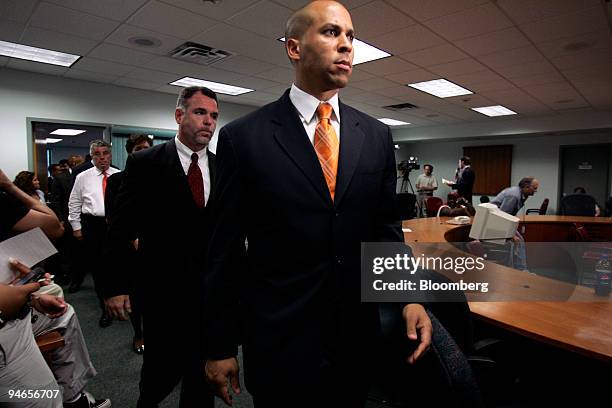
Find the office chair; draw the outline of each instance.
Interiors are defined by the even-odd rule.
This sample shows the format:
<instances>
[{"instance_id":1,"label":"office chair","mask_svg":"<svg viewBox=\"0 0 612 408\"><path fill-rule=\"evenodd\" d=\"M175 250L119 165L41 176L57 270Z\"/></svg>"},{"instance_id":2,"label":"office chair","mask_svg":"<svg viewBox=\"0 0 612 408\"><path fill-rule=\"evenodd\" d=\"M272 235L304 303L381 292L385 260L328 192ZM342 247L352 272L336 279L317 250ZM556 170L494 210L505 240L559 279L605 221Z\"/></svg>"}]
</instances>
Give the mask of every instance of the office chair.
<instances>
[{"instance_id":1,"label":"office chair","mask_svg":"<svg viewBox=\"0 0 612 408\"><path fill-rule=\"evenodd\" d=\"M427 197L425 201L426 205L426 210L428 218L429 217L435 217L437 214L439 208L443 205L443 201L440 197Z\"/></svg>"},{"instance_id":2,"label":"office chair","mask_svg":"<svg viewBox=\"0 0 612 408\"><path fill-rule=\"evenodd\" d=\"M545 198L539 208L535 208L527 209L526 213L527 215L531 214L546 215L547 210L549 203L549 199Z\"/></svg>"},{"instance_id":3,"label":"office chair","mask_svg":"<svg viewBox=\"0 0 612 408\"><path fill-rule=\"evenodd\" d=\"M573 194L562 197L560 205L560 215L579 216L595 216L595 210L597 203L595 199L592 196L584 194Z\"/></svg>"}]
</instances>

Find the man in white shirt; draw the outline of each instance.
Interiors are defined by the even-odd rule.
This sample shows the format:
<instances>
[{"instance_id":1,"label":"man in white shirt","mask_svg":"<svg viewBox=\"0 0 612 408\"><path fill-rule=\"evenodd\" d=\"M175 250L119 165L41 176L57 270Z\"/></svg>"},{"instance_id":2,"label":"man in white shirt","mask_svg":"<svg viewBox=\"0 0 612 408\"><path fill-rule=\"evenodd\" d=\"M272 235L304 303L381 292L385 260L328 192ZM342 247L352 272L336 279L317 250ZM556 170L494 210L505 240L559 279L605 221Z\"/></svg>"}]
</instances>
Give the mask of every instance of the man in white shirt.
<instances>
[{"instance_id":1,"label":"man in white shirt","mask_svg":"<svg viewBox=\"0 0 612 408\"><path fill-rule=\"evenodd\" d=\"M68 218L72 228L74 237L85 244L86 258L88 264L93 266L92 275L102 311L102 315L99 322L100 327L108 327L113 321L106 312L100 290L100 282L103 272L101 258L101 251L104 247L107 227L105 217L104 198L107 180L109 176L120 170L110 167L112 159L111 144L102 140L95 140L90 143L90 152L94 166L77 175L70 196L68 206L69 213ZM86 265L75 265L75 269L84 268Z\"/></svg>"},{"instance_id":2,"label":"man in white shirt","mask_svg":"<svg viewBox=\"0 0 612 408\"><path fill-rule=\"evenodd\" d=\"M433 170L433 166L430 164L423 165L424 173L418 176L415 184L417 189L418 195L419 212L418 217L427 217L426 206L426 201L427 197L433 196L433 192L437 189L437 182L436 178L432 174Z\"/></svg>"}]
</instances>

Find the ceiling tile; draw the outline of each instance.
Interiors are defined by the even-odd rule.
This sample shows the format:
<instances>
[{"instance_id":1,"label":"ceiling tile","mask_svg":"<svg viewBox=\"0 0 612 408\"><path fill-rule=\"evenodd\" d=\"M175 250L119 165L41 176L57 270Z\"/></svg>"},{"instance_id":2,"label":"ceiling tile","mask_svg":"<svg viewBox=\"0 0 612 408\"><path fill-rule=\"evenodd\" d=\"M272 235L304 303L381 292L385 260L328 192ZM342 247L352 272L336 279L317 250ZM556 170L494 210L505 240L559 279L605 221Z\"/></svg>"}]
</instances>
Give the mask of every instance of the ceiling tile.
<instances>
[{"instance_id":1,"label":"ceiling tile","mask_svg":"<svg viewBox=\"0 0 612 408\"><path fill-rule=\"evenodd\" d=\"M157 57L147 63L146 67L150 69L175 74L179 78L185 76L197 76L201 74L204 67L200 65L186 62L166 57Z\"/></svg>"},{"instance_id":2,"label":"ceiling tile","mask_svg":"<svg viewBox=\"0 0 612 408\"><path fill-rule=\"evenodd\" d=\"M355 30L358 38L366 40L377 37L383 34L398 30L406 27L415 24L414 20L404 14L399 12L394 8L379 0L377 0L354 9L350 12Z\"/></svg>"},{"instance_id":3,"label":"ceiling tile","mask_svg":"<svg viewBox=\"0 0 612 408\"><path fill-rule=\"evenodd\" d=\"M557 83L564 82L565 78L558 72L553 72L543 74L539 74L533 75L531 74L524 76L512 78L511 82L517 86L522 88L526 88L531 86L548 84L551 83Z\"/></svg>"},{"instance_id":4,"label":"ceiling tile","mask_svg":"<svg viewBox=\"0 0 612 408\"><path fill-rule=\"evenodd\" d=\"M212 65L214 68L226 70L247 75L254 75L260 72L269 70L275 67L274 65L244 56L237 55L228 58Z\"/></svg>"},{"instance_id":5,"label":"ceiling tile","mask_svg":"<svg viewBox=\"0 0 612 408\"><path fill-rule=\"evenodd\" d=\"M463 59L469 56L451 44L444 44L401 55L400 57L405 60L422 67L427 67L457 60Z\"/></svg>"},{"instance_id":6,"label":"ceiling tile","mask_svg":"<svg viewBox=\"0 0 612 408\"><path fill-rule=\"evenodd\" d=\"M253 76L283 83L291 84L294 80L294 71L291 69L280 67L278 67L267 71L261 72Z\"/></svg>"},{"instance_id":7,"label":"ceiling tile","mask_svg":"<svg viewBox=\"0 0 612 408\"><path fill-rule=\"evenodd\" d=\"M269 91L269 89L279 86L279 82L267 80L262 78L257 78L250 76L245 76L241 78L233 81L233 85L244 87L251 89L260 90L264 90ZM288 85L282 83L284 89L288 88Z\"/></svg>"},{"instance_id":8,"label":"ceiling tile","mask_svg":"<svg viewBox=\"0 0 612 408\"><path fill-rule=\"evenodd\" d=\"M54 75L61 75L68 70L66 67L57 66L53 65L40 63L29 61L11 58L6 66L8 68L40 73Z\"/></svg>"},{"instance_id":9,"label":"ceiling tile","mask_svg":"<svg viewBox=\"0 0 612 408\"><path fill-rule=\"evenodd\" d=\"M472 87L475 85L497 81L502 81L505 79L493 71L487 69L487 70L463 74L459 75L451 74L446 76L446 78L456 83L473 91Z\"/></svg>"},{"instance_id":10,"label":"ceiling tile","mask_svg":"<svg viewBox=\"0 0 612 408\"><path fill-rule=\"evenodd\" d=\"M502 78L501 80L497 80L482 82L477 82L467 85L469 89L475 93L481 93L512 89L516 89L516 86L506 79Z\"/></svg>"},{"instance_id":11,"label":"ceiling tile","mask_svg":"<svg viewBox=\"0 0 612 408\"><path fill-rule=\"evenodd\" d=\"M577 36L560 38L555 40L539 43L535 45L543 54L549 58L554 58L567 55L571 55L584 52L599 52L609 54L612 47L612 36L610 30L608 29L601 31L593 32Z\"/></svg>"},{"instance_id":12,"label":"ceiling tile","mask_svg":"<svg viewBox=\"0 0 612 408\"><path fill-rule=\"evenodd\" d=\"M94 40L101 40L107 37L120 23L111 20L94 16L63 7L48 3L42 2L36 9L31 18L30 23L31 26L47 29Z\"/></svg>"},{"instance_id":13,"label":"ceiling tile","mask_svg":"<svg viewBox=\"0 0 612 408\"><path fill-rule=\"evenodd\" d=\"M354 67L350 78L350 82L357 82L373 78L376 76L368 72L364 71L360 68L358 67Z\"/></svg>"},{"instance_id":14,"label":"ceiling tile","mask_svg":"<svg viewBox=\"0 0 612 408\"><path fill-rule=\"evenodd\" d=\"M351 84L353 87L367 91L372 91L378 89L390 88L395 84L391 81L383 78L374 78L363 81L355 82L354 80Z\"/></svg>"},{"instance_id":15,"label":"ceiling tile","mask_svg":"<svg viewBox=\"0 0 612 408\"><path fill-rule=\"evenodd\" d=\"M496 31L513 26L513 23L492 3L485 3L485 4L453 14L433 19L426 22L424 24L441 36L451 40L456 40L480 35L491 32Z\"/></svg>"},{"instance_id":16,"label":"ceiling tile","mask_svg":"<svg viewBox=\"0 0 612 408\"><path fill-rule=\"evenodd\" d=\"M197 14L220 21L225 20L244 10L259 0L235 0L218 2L217 5L211 2L188 0L160 0L163 2L174 6L179 7Z\"/></svg>"},{"instance_id":17,"label":"ceiling tile","mask_svg":"<svg viewBox=\"0 0 612 408\"><path fill-rule=\"evenodd\" d=\"M382 76L406 71L414 69L418 69L419 67L408 62L401 58L397 57L388 57L383 59L370 62L359 65L359 68L364 71L377 75L382 75Z\"/></svg>"},{"instance_id":18,"label":"ceiling tile","mask_svg":"<svg viewBox=\"0 0 612 408\"><path fill-rule=\"evenodd\" d=\"M97 72L110 75L115 75L122 76L135 69L134 66L125 65L114 62L106 61L90 57L82 57L73 67L80 70L93 72Z\"/></svg>"},{"instance_id":19,"label":"ceiling tile","mask_svg":"<svg viewBox=\"0 0 612 408\"><path fill-rule=\"evenodd\" d=\"M466 95L448 98L444 98L448 102L458 106L464 107L468 109L475 107L490 106L494 103L488 98L481 95L473 94L475 95Z\"/></svg>"},{"instance_id":20,"label":"ceiling tile","mask_svg":"<svg viewBox=\"0 0 612 408\"><path fill-rule=\"evenodd\" d=\"M497 0L497 4L516 24L521 24L544 19L567 13L571 13L585 8L599 6L600 0L540 0L536 1L532 0Z\"/></svg>"},{"instance_id":21,"label":"ceiling tile","mask_svg":"<svg viewBox=\"0 0 612 408\"><path fill-rule=\"evenodd\" d=\"M115 86L116 85L128 87L149 90L155 90L159 88L160 84L155 82L150 82L133 79L134 78L121 77L114 82Z\"/></svg>"},{"instance_id":22,"label":"ceiling tile","mask_svg":"<svg viewBox=\"0 0 612 408\"><path fill-rule=\"evenodd\" d=\"M565 81L558 83L553 83L530 86L526 91L531 95L547 105L551 106L551 104L562 104L566 101L571 100L580 100L583 104L584 102L581 97L573 86Z\"/></svg>"},{"instance_id":23,"label":"ceiling tile","mask_svg":"<svg viewBox=\"0 0 612 408\"><path fill-rule=\"evenodd\" d=\"M404 54L444 44L447 42L430 30L419 24L416 24L409 27L386 34L372 39L370 43L376 46L396 55L400 54Z\"/></svg>"},{"instance_id":24,"label":"ceiling tile","mask_svg":"<svg viewBox=\"0 0 612 408\"><path fill-rule=\"evenodd\" d=\"M123 21L126 19L145 3L149 0L106 0L102 1L98 0L46 0L49 2L90 14L107 18L118 21Z\"/></svg>"},{"instance_id":25,"label":"ceiling tile","mask_svg":"<svg viewBox=\"0 0 612 408\"><path fill-rule=\"evenodd\" d=\"M79 55L85 55L91 51L96 45L98 42L96 41L61 33L55 31L51 31L33 27L28 27L24 32L21 41L22 44L74 54Z\"/></svg>"},{"instance_id":26,"label":"ceiling tile","mask_svg":"<svg viewBox=\"0 0 612 408\"><path fill-rule=\"evenodd\" d=\"M155 55L107 43L102 43L88 54L88 56L110 61L128 64L129 65L143 65L155 58Z\"/></svg>"},{"instance_id":27,"label":"ceiling tile","mask_svg":"<svg viewBox=\"0 0 612 408\"><path fill-rule=\"evenodd\" d=\"M0 20L8 20L14 22L25 23L27 22L35 7L38 0L4 0L0 2Z\"/></svg>"},{"instance_id":28,"label":"ceiling tile","mask_svg":"<svg viewBox=\"0 0 612 408\"><path fill-rule=\"evenodd\" d=\"M542 55L539 50L532 46L528 46L505 51L498 52L478 57L479 61L493 69L509 66L535 62L545 62L546 60Z\"/></svg>"},{"instance_id":29,"label":"ceiling tile","mask_svg":"<svg viewBox=\"0 0 612 408\"><path fill-rule=\"evenodd\" d=\"M571 81L583 79L591 77L604 77L610 80L610 72L612 72L612 64L608 63L607 64L603 63L598 65L592 66L585 66L577 68L560 70L562 74Z\"/></svg>"},{"instance_id":30,"label":"ceiling tile","mask_svg":"<svg viewBox=\"0 0 612 408\"><path fill-rule=\"evenodd\" d=\"M497 68L496 72L505 77L509 79L526 76L526 75L543 74L551 72L556 72L555 68L552 64L547 61L540 61L536 62L525 63L520 65L515 65Z\"/></svg>"},{"instance_id":31,"label":"ceiling tile","mask_svg":"<svg viewBox=\"0 0 612 408\"><path fill-rule=\"evenodd\" d=\"M291 85L289 84L278 84L276 85L265 89L266 92L277 95L282 95L285 91L291 87Z\"/></svg>"},{"instance_id":32,"label":"ceiling tile","mask_svg":"<svg viewBox=\"0 0 612 408\"><path fill-rule=\"evenodd\" d=\"M467 74L487 70L486 67L475 60L471 58L460 60L442 64L437 65L429 67L428 70L443 77L451 75L456 75Z\"/></svg>"},{"instance_id":33,"label":"ceiling tile","mask_svg":"<svg viewBox=\"0 0 612 408\"><path fill-rule=\"evenodd\" d=\"M464 51L474 56L480 56L511 49L529 46L532 44L529 41L520 31L513 27L511 28L489 33L484 35L456 41L454 44Z\"/></svg>"},{"instance_id":34,"label":"ceiling tile","mask_svg":"<svg viewBox=\"0 0 612 408\"><path fill-rule=\"evenodd\" d=\"M193 41L215 48L219 48L233 53L248 56L260 60L276 63L279 61L287 61L283 43L274 39L266 38L240 28L224 24L219 24L215 29L209 30L191 39Z\"/></svg>"},{"instance_id":35,"label":"ceiling tile","mask_svg":"<svg viewBox=\"0 0 612 408\"><path fill-rule=\"evenodd\" d=\"M127 22L132 25L141 27L168 35L184 39L188 39L215 25L216 21L212 20L200 15L194 15L192 12L157 1L151 1L135 13Z\"/></svg>"},{"instance_id":36,"label":"ceiling tile","mask_svg":"<svg viewBox=\"0 0 612 408\"><path fill-rule=\"evenodd\" d=\"M599 7L590 8L571 13L521 25L519 27L531 40L537 43L565 37L570 37L591 32L605 30L608 26L604 7L598 6Z\"/></svg>"},{"instance_id":37,"label":"ceiling tile","mask_svg":"<svg viewBox=\"0 0 612 408\"><path fill-rule=\"evenodd\" d=\"M143 28L132 26L127 24L123 24L104 41L109 43L133 49L158 55L167 55L179 45L185 42L184 40L158 33ZM142 37L153 38L161 41L161 45L152 47L145 47L130 43L129 39L135 37Z\"/></svg>"},{"instance_id":38,"label":"ceiling tile","mask_svg":"<svg viewBox=\"0 0 612 408\"><path fill-rule=\"evenodd\" d=\"M0 56L0 67L4 67L9 61L9 58L2 56Z\"/></svg>"},{"instance_id":39,"label":"ceiling tile","mask_svg":"<svg viewBox=\"0 0 612 408\"><path fill-rule=\"evenodd\" d=\"M367 103L371 105L379 106L380 107L397 104L397 100L389 97L377 94L369 93L363 93L365 94L354 95L349 98L354 101Z\"/></svg>"},{"instance_id":40,"label":"ceiling tile","mask_svg":"<svg viewBox=\"0 0 612 408\"><path fill-rule=\"evenodd\" d=\"M402 84L414 83L419 82L441 78L438 75L422 69L418 69L416 70L406 71L406 72L384 76L390 80Z\"/></svg>"},{"instance_id":41,"label":"ceiling tile","mask_svg":"<svg viewBox=\"0 0 612 408\"><path fill-rule=\"evenodd\" d=\"M387 0L388 3L392 4L396 7L419 21L423 21L442 16L454 13L480 5L488 2L488 0L455 0L451 1L445 0L429 0L425 1L421 0Z\"/></svg>"},{"instance_id":42,"label":"ceiling tile","mask_svg":"<svg viewBox=\"0 0 612 408\"><path fill-rule=\"evenodd\" d=\"M349 97L351 96L363 94L364 92L366 92L361 89L353 87L350 83L347 87L340 89L339 93L341 97Z\"/></svg>"},{"instance_id":43,"label":"ceiling tile","mask_svg":"<svg viewBox=\"0 0 612 408\"><path fill-rule=\"evenodd\" d=\"M157 87L174 81L178 79L177 75L175 74L163 72L142 68L136 68L128 73L123 77L127 78L134 79L146 82L157 84Z\"/></svg>"},{"instance_id":44,"label":"ceiling tile","mask_svg":"<svg viewBox=\"0 0 612 408\"><path fill-rule=\"evenodd\" d=\"M307 0L273 0L274 2L294 10L301 8L311 2ZM350 10L358 7L364 4L371 2L373 0L343 0L342 3L346 8Z\"/></svg>"},{"instance_id":45,"label":"ceiling tile","mask_svg":"<svg viewBox=\"0 0 612 408\"><path fill-rule=\"evenodd\" d=\"M605 65L610 66L612 63L612 47L607 52L603 52L600 50L596 50L588 49L584 51L558 57L552 59L551 62L559 69L563 70L579 68L586 66L596 66ZM612 75L611 80L612 82Z\"/></svg>"},{"instance_id":46,"label":"ceiling tile","mask_svg":"<svg viewBox=\"0 0 612 408\"><path fill-rule=\"evenodd\" d=\"M24 23L15 22L6 20L0 20L0 40L18 43L24 30L26 26Z\"/></svg>"},{"instance_id":47,"label":"ceiling tile","mask_svg":"<svg viewBox=\"0 0 612 408\"><path fill-rule=\"evenodd\" d=\"M285 29L285 24L287 20L292 14L292 10L266 0L264 0L249 7L242 12L228 19L227 22L230 24L243 29L257 33L269 39L276 39L283 36Z\"/></svg>"},{"instance_id":48,"label":"ceiling tile","mask_svg":"<svg viewBox=\"0 0 612 408\"><path fill-rule=\"evenodd\" d=\"M69 78L89 81L107 83L111 83L117 79L118 79L118 75L109 75L100 73L96 73L88 71L83 71L75 68L71 68L62 76Z\"/></svg>"}]
</instances>

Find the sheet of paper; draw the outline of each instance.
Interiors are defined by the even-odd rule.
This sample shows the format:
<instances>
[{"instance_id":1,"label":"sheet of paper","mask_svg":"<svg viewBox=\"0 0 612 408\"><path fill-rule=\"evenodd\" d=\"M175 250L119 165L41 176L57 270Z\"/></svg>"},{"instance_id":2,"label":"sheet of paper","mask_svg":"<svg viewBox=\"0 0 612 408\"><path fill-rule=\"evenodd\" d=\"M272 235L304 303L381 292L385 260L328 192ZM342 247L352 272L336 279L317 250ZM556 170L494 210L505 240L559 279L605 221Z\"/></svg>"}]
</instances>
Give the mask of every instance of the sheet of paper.
<instances>
[{"instance_id":1,"label":"sheet of paper","mask_svg":"<svg viewBox=\"0 0 612 408\"><path fill-rule=\"evenodd\" d=\"M454 181L448 180L444 178L442 178L442 183L447 184L452 183L450 184L454 183Z\"/></svg>"},{"instance_id":2,"label":"sheet of paper","mask_svg":"<svg viewBox=\"0 0 612 408\"><path fill-rule=\"evenodd\" d=\"M45 259L58 252L40 228L35 228L4 241L0 243L0 282L7 283L13 280L15 275L8 262L9 258L14 258L20 261L29 267L33 266Z\"/></svg>"}]
</instances>

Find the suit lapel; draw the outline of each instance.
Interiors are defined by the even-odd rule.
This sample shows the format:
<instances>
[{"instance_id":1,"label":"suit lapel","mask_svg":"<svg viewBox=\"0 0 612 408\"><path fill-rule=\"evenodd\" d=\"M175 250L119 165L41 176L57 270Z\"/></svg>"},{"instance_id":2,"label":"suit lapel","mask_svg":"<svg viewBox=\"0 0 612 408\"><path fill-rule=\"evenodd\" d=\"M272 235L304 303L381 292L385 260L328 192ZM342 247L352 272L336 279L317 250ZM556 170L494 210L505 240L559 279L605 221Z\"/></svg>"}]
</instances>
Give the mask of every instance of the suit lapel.
<instances>
[{"instance_id":1,"label":"suit lapel","mask_svg":"<svg viewBox=\"0 0 612 408\"><path fill-rule=\"evenodd\" d=\"M346 108L346 105L340 103L340 145L338 170L334 203L336 207L338 207L350 184L359 160L365 135L363 131L359 126L359 120L352 110Z\"/></svg>"},{"instance_id":2,"label":"suit lapel","mask_svg":"<svg viewBox=\"0 0 612 408\"><path fill-rule=\"evenodd\" d=\"M165 153L166 162L166 166L168 169L168 175L170 182L176 188L177 192L182 199L188 200L195 205L192 198L191 192L186 175L180 161L176 147L175 140L172 139L165 144L166 155Z\"/></svg>"},{"instance_id":3,"label":"suit lapel","mask_svg":"<svg viewBox=\"0 0 612 408\"><path fill-rule=\"evenodd\" d=\"M315 151L303 127L297 111L291 102L288 90L277 102L275 114L272 115L272 121L278 125L273 136L286 153L300 169L302 172L324 200L330 205L332 205L331 197L326 183Z\"/></svg>"}]
</instances>

